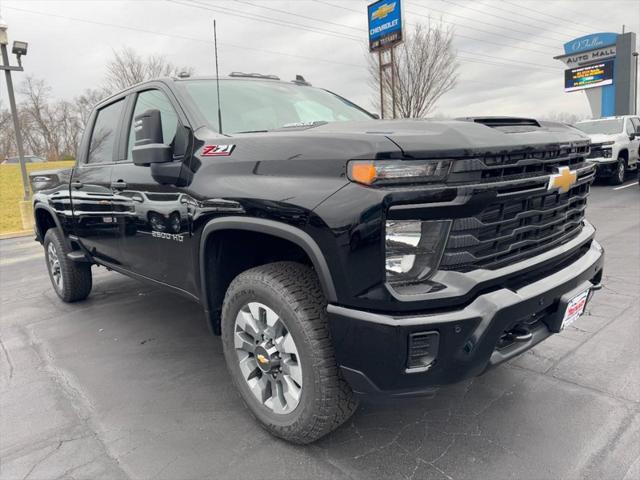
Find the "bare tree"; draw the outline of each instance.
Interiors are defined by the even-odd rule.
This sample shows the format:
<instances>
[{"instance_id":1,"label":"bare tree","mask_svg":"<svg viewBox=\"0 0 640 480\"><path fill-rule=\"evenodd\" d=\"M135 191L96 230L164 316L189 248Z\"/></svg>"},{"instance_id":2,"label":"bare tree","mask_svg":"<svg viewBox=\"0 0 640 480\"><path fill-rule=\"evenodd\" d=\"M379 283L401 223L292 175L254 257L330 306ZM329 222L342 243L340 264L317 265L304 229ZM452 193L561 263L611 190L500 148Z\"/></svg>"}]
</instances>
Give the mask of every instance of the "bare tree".
<instances>
[{"instance_id":1,"label":"bare tree","mask_svg":"<svg viewBox=\"0 0 640 480\"><path fill-rule=\"evenodd\" d=\"M56 129L57 124L50 102L51 89L44 81L33 76L27 76L19 91L25 100L20 105L19 114L23 126L22 130L27 149L36 152L44 154L47 159L57 159L59 155L57 134Z\"/></svg>"},{"instance_id":2,"label":"bare tree","mask_svg":"<svg viewBox=\"0 0 640 480\"><path fill-rule=\"evenodd\" d=\"M185 67L178 67L167 61L165 57L161 55L152 55L144 57L131 48L126 47L119 51L114 51L112 60L107 65L107 71L104 85L104 89L108 92L114 92L144 81L164 76L174 76L182 72L192 73L194 69Z\"/></svg>"},{"instance_id":3,"label":"bare tree","mask_svg":"<svg viewBox=\"0 0 640 480\"><path fill-rule=\"evenodd\" d=\"M52 101L51 96L51 90L44 80L29 76L27 76L20 89L23 100L19 106L19 116L26 149L30 153L42 155L49 160L57 160L63 158L74 158L82 129L82 125L74 105L70 102L64 100Z\"/></svg>"},{"instance_id":4,"label":"bare tree","mask_svg":"<svg viewBox=\"0 0 640 480\"><path fill-rule=\"evenodd\" d=\"M177 74L184 71L192 74L191 68L178 68L169 62L162 56L149 56L144 58L129 47L114 53L114 57L107 66L104 88L86 90L72 101L53 99L51 89L44 80L31 76L27 76L20 89L21 101L18 106L18 115L27 153L40 155L50 160L75 157L82 133L87 125L94 106L111 92L122 89L144 80ZM16 154L15 136L10 112L0 104L0 160ZM96 143L103 143L102 134L96 134Z\"/></svg>"},{"instance_id":5,"label":"bare tree","mask_svg":"<svg viewBox=\"0 0 640 480\"><path fill-rule=\"evenodd\" d=\"M86 128L93 108L98 102L108 95L108 93L102 89L86 89L84 93L74 98L74 108L82 129Z\"/></svg>"},{"instance_id":6,"label":"bare tree","mask_svg":"<svg viewBox=\"0 0 640 480\"><path fill-rule=\"evenodd\" d=\"M574 124L579 121L588 118L588 116L583 114L577 114L566 112L560 112L552 111L540 116L541 120L545 120L559 122L569 124Z\"/></svg>"},{"instance_id":7,"label":"bare tree","mask_svg":"<svg viewBox=\"0 0 640 480\"><path fill-rule=\"evenodd\" d=\"M403 43L395 47L393 67L395 71L394 80L397 116L404 118L422 118L431 112L438 100L446 93L455 87L457 79L457 70L456 55L452 47L453 29L444 29L441 24L433 24L430 20L426 25L418 24L406 37ZM369 55L370 83L377 93L374 97L374 104L380 109L380 75L377 55ZM385 116L392 111L392 81L390 68L386 68L382 79L385 102Z\"/></svg>"},{"instance_id":8,"label":"bare tree","mask_svg":"<svg viewBox=\"0 0 640 480\"><path fill-rule=\"evenodd\" d=\"M0 162L13 155L15 151L15 141L14 128L10 111L4 108L0 100Z\"/></svg>"}]
</instances>

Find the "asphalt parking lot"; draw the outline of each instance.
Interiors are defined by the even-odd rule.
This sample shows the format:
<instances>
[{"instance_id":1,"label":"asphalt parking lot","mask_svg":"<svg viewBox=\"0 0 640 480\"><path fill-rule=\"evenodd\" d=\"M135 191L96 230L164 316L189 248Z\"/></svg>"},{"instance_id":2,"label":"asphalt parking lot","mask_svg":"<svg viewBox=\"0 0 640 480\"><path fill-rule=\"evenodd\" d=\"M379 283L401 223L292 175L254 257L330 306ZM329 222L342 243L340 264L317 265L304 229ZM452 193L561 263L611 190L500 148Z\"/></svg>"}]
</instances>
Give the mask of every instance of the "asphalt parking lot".
<instances>
[{"instance_id":1,"label":"asphalt parking lot","mask_svg":"<svg viewBox=\"0 0 640 480\"><path fill-rule=\"evenodd\" d=\"M598 229L597 237L607 251L604 286L575 325L513 361L475 379L441 390L435 397L404 400L386 404L363 404L352 420L331 435L308 447L292 446L268 436L246 412L227 375L219 339L209 336L199 305L100 268L94 270L94 290L88 301L73 305L62 304L50 287L40 246L29 238L0 241L0 479L193 479L197 478L246 479L412 478L417 479L545 479L549 478L640 479L640 188L630 179L624 189L594 185L587 216Z\"/></svg>"}]
</instances>

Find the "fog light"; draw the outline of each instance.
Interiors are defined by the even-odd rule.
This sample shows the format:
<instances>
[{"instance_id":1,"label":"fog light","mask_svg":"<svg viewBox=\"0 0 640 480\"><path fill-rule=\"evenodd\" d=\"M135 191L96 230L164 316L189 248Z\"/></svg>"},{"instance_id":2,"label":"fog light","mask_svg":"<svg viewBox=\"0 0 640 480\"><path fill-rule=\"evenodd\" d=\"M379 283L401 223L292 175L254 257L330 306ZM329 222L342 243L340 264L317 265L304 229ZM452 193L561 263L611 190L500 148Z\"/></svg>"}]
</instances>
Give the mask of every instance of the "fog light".
<instances>
[{"instance_id":1,"label":"fog light","mask_svg":"<svg viewBox=\"0 0 640 480\"><path fill-rule=\"evenodd\" d=\"M398 283L417 282L425 280L437 269L446 240L451 222L447 221L427 221L413 220L403 221L387 220L386 225L385 241L386 269L387 281L391 283Z\"/></svg>"}]
</instances>

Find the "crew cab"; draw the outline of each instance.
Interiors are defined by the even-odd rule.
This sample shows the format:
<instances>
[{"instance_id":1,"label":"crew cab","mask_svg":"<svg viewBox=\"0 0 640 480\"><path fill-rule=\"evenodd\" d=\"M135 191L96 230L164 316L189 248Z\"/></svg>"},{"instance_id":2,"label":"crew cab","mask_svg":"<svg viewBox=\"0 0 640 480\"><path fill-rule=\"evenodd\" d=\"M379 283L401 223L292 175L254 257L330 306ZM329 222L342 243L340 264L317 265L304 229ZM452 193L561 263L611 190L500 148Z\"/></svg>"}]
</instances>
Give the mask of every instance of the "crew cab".
<instances>
[{"instance_id":1,"label":"crew cab","mask_svg":"<svg viewBox=\"0 0 640 480\"><path fill-rule=\"evenodd\" d=\"M589 161L594 162L597 168L597 176L609 179L611 184L618 185L623 183L627 172L637 170L640 160L640 116L616 116L578 122L574 126L589 136L592 143L589 157Z\"/></svg>"},{"instance_id":2,"label":"crew cab","mask_svg":"<svg viewBox=\"0 0 640 480\"><path fill-rule=\"evenodd\" d=\"M589 138L569 126L524 118L488 117L441 121L419 120L380 120L344 98L303 81L285 82L271 76L234 74L223 78L168 78L138 84L102 101L93 112L74 167L38 181L44 187L33 196L37 238L44 246L47 268L55 291L64 302L83 301L92 289L92 266L102 266L183 295L201 304L211 331L220 336L229 372L246 406L268 431L291 442L309 443L332 431L352 415L362 395L384 398L429 394L445 385L478 375L516 356L578 320L602 278L604 254L584 213L596 168L589 158Z\"/></svg>"}]
</instances>

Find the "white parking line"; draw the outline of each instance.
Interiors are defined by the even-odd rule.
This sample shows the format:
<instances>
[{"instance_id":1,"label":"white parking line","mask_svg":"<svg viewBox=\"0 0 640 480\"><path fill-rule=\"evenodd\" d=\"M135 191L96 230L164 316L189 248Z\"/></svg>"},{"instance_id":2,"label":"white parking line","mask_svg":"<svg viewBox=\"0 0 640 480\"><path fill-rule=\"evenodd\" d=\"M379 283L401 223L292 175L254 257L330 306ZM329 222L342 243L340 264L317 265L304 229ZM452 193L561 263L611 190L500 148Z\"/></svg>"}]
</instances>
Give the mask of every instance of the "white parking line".
<instances>
[{"instance_id":1,"label":"white parking line","mask_svg":"<svg viewBox=\"0 0 640 480\"><path fill-rule=\"evenodd\" d=\"M612 190L618 190L630 187L637 184L637 180L635 180L631 182L631 183L617 187L616 187Z\"/></svg>"}]
</instances>

